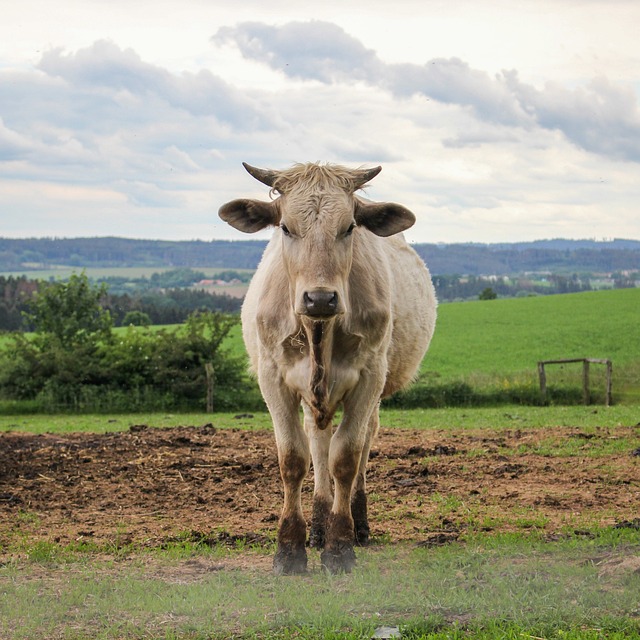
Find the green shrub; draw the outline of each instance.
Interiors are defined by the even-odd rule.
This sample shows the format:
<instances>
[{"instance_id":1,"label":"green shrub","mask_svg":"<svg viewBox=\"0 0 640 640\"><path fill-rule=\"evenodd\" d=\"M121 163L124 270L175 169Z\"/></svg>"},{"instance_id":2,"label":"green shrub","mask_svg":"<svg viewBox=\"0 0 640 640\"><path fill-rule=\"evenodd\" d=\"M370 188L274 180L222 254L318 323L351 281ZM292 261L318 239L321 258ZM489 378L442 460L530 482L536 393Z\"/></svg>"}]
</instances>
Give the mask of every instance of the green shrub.
<instances>
[{"instance_id":1,"label":"green shrub","mask_svg":"<svg viewBox=\"0 0 640 640\"><path fill-rule=\"evenodd\" d=\"M104 411L124 411L180 409L201 410L205 408L208 381L205 365L213 370L213 406L219 409L243 408L245 399L257 407L256 397L246 393L245 361L243 357L229 354L222 346L230 331L239 321L238 317L215 312L195 312L178 329L157 331L132 326L117 334L113 333L109 314L100 309L97 299L104 289L91 288L85 276L74 276L68 284L58 283L45 287L32 306L31 320L36 330L30 338L18 332L10 336L0 357L0 396L5 400L28 400L45 410Z\"/></svg>"}]
</instances>

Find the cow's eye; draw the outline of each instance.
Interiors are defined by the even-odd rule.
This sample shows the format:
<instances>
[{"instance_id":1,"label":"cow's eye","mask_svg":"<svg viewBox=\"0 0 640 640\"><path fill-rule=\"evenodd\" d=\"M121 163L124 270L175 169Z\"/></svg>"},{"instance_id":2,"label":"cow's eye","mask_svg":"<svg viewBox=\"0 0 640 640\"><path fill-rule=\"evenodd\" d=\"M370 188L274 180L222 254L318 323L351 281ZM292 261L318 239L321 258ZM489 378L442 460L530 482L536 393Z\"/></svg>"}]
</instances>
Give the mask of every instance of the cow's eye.
<instances>
[{"instance_id":1,"label":"cow's eye","mask_svg":"<svg viewBox=\"0 0 640 640\"><path fill-rule=\"evenodd\" d=\"M291 233L288 228L283 222L280 226L282 231L286 237L291 235Z\"/></svg>"},{"instance_id":2,"label":"cow's eye","mask_svg":"<svg viewBox=\"0 0 640 640\"><path fill-rule=\"evenodd\" d=\"M352 233L356 225L354 224L356 223L352 223L348 228L345 233L345 236L350 236Z\"/></svg>"}]
</instances>

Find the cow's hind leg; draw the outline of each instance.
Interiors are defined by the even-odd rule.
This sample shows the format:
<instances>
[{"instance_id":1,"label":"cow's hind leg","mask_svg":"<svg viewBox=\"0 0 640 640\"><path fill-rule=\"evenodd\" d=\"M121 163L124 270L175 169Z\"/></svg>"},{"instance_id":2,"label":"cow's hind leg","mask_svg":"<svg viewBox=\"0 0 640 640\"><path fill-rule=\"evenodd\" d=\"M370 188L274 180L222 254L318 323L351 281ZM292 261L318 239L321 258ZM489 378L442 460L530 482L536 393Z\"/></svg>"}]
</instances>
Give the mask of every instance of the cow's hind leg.
<instances>
[{"instance_id":1,"label":"cow's hind leg","mask_svg":"<svg viewBox=\"0 0 640 640\"><path fill-rule=\"evenodd\" d=\"M314 479L313 511L309 535L309 547L321 549L325 547L327 521L332 507L333 497L330 474L328 464L330 444L332 433L331 427L321 430L317 428L313 416L309 408L305 403L304 407L305 423L305 430L308 436L313 465Z\"/></svg>"},{"instance_id":2,"label":"cow's hind leg","mask_svg":"<svg viewBox=\"0 0 640 640\"><path fill-rule=\"evenodd\" d=\"M361 375L360 382L349 397L345 399L343 418L331 441L329 456L329 469L334 482L334 500L327 527L327 537L324 551L321 558L324 567L332 573L343 571L350 572L355 564L356 558L354 550L355 534L351 500L355 480L362 463L366 464L366 460L372 436L370 432L372 414L376 412L386 369L386 359L376 361L377 368L371 367ZM367 453L363 460L365 445L367 446Z\"/></svg>"},{"instance_id":3,"label":"cow's hind leg","mask_svg":"<svg viewBox=\"0 0 640 640\"><path fill-rule=\"evenodd\" d=\"M377 433L379 426L379 416L377 407L372 414L369 421L367 435L363 448L353 491L351 498L351 510L354 523L355 543L360 546L365 546L369 543L370 533L368 518L366 484L366 469L372 443Z\"/></svg>"}]
</instances>

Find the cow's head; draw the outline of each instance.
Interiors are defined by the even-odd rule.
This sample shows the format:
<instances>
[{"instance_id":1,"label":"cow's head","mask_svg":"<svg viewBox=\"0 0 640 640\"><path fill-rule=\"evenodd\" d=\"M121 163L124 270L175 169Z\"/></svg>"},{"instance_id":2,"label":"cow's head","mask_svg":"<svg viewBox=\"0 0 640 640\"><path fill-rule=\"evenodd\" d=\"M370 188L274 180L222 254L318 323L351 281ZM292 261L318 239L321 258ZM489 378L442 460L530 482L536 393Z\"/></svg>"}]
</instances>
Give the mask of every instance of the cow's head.
<instances>
[{"instance_id":1,"label":"cow's head","mask_svg":"<svg viewBox=\"0 0 640 640\"><path fill-rule=\"evenodd\" d=\"M250 234L269 226L276 226L281 238L284 263L289 280L291 297L296 315L317 320L328 319L347 311L348 281L353 255L353 244L358 234L371 232L379 236L389 236L409 228L415 221L414 215L399 204L367 202L353 194L377 175L382 167L355 170L333 165L301 164L284 171L262 170L243 163L246 170L255 178L271 188L271 193L279 196L270 202L247 199L234 200L222 206L219 211L220 217L235 228Z\"/></svg>"}]
</instances>

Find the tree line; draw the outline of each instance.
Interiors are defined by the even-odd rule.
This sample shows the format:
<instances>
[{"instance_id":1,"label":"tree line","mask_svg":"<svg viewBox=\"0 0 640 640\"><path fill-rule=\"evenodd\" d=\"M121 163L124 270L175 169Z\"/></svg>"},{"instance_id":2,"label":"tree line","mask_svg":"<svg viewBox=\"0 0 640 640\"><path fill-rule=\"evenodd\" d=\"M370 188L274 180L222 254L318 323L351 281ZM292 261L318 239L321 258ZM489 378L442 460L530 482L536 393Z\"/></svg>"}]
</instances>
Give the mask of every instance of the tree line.
<instances>
[{"instance_id":1,"label":"tree line","mask_svg":"<svg viewBox=\"0 0 640 640\"><path fill-rule=\"evenodd\" d=\"M104 237L100 238L40 238L18 239L0 238L0 271L15 271L37 266L58 265L84 267L143 266L204 268L256 269L267 242L260 240L226 241L160 241ZM640 269L640 241L616 239L608 242L560 240L540 241L526 243L482 244L471 243L441 244L417 243L413 246L429 267L433 274L502 275L535 271L568 274L575 272L610 272Z\"/></svg>"},{"instance_id":2,"label":"tree line","mask_svg":"<svg viewBox=\"0 0 640 640\"><path fill-rule=\"evenodd\" d=\"M130 324L147 324L162 325L183 323L190 314L196 311L210 311L226 313L238 313L242 300L232 296L185 288L178 286L168 289L162 289L152 276L151 285L131 293L111 293L111 288L108 282L101 282L100 306L110 313L114 326L126 326ZM31 331L35 329L28 312L32 302L38 292L48 287L50 283L28 279L26 276L0 276L0 331Z\"/></svg>"},{"instance_id":3,"label":"tree line","mask_svg":"<svg viewBox=\"0 0 640 640\"><path fill-rule=\"evenodd\" d=\"M218 240L206 241L178 241L144 240L110 237L94 237L90 238L32 238L22 239L0 238L0 271L12 271L21 270L30 265L62 265L76 267L125 267L132 266L241 268L255 269L265 247L265 241L249 240L239 242Z\"/></svg>"},{"instance_id":4,"label":"tree line","mask_svg":"<svg viewBox=\"0 0 640 640\"><path fill-rule=\"evenodd\" d=\"M433 277L433 281L437 296L440 301L450 301L476 299L493 299L497 297L513 297L537 295L545 295L565 293L575 293L592 290L589 277L579 277L575 274L569 277L556 274L552 274L541 280L533 280L529 278L488 277L462 276L457 275L447 276L438 275Z\"/></svg>"}]
</instances>

